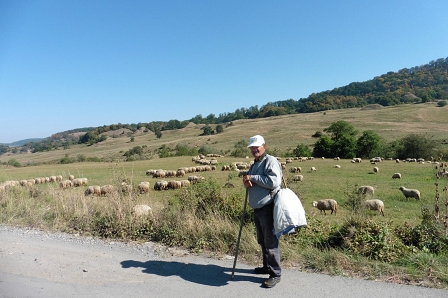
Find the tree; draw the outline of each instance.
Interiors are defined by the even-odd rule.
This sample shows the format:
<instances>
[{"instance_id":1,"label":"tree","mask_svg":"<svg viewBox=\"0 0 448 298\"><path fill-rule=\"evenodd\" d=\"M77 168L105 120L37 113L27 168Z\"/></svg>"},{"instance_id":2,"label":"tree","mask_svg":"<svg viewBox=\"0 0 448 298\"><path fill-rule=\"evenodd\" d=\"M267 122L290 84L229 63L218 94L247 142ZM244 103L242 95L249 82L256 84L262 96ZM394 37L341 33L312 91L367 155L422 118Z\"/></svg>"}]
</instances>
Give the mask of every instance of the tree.
<instances>
[{"instance_id":1,"label":"tree","mask_svg":"<svg viewBox=\"0 0 448 298\"><path fill-rule=\"evenodd\" d=\"M223 131L223 126L220 124L216 126L216 133L222 133Z\"/></svg>"},{"instance_id":2,"label":"tree","mask_svg":"<svg viewBox=\"0 0 448 298\"><path fill-rule=\"evenodd\" d=\"M381 156L384 143L381 137L379 136L371 130L363 131L363 134L358 138L357 143L357 157L368 158L376 156Z\"/></svg>"},{"instance_id":3,"label":"tree","mask_svg":"<svg viewBox=\"0 0 448 298\"><path fill-rule=\"evenodd\" d=\"M213 129L210 126L206 125L203 129L203 134L201 135L210 135L214 133Z\"/></svg>"},{"instance_id":4,"label":"tree","mask_svg":"<svg viewBox=\"0 0 448 298\"><path fill-rule=\"evenodd\" d=\"M319 140L314 144L313 155L315 157L334 157L337 155L332 154L332 147L334 142L333 142L329 136L325 135L324 135L319 138Z\"/></svg>"},{"instance_id":5,"label":"tree","mask_svg":"<svg viewBox=\"0 0 448 298\"><path fill-rule=\"evenodd\" d=\"M357 149L355 137L350 135L342 135L339 139L339 140L333 143L332 148L332 152L333 156L337 156L341 158L352 158L356 157L356 149Z\"/></svg>"},{"instance_id":6,"label":"tree","mask_svg":"<svg viewBox=\"0 0 448 298\"><path fill-rule=\"evenodd\" d=\"M321 156L328 157L333 157L337 156L343 158L352 158L356 156L356 135L358 132L351 124L343 120L341 120L332 124L327 128L323 131L330 134L332 143L331 148L331 152L321 152L327 154Z\"/></svg>"},{"instance_id":7,"label":"tree","mask_svg":"<svg viewBox=\"0 0 448 298\"><path fill-rule=\"evenodd\" d=\"M399 140L401 147L397 151L397 158L401 159L412 158L422 158L429 159L433 154L433 149L435 146L435 142L424 136L416 134L411 134Z\"/></svg>"},{"instance_id":8,"label":"tree","mask_svg":"<svg viewBox=\"0 0 448 298\"><path fill-rule=\"evenodd\" d=\"M303 144L299 144L293 151L294 156L299 157L311 157L312 155L312 153L308 146L307 146Z\"/></svg>"},{"instance_id":9,"label":"tree","mask_svg":"<svg viewBox=\"0 0 448 298\"><path fill-rule=\"evenodd\" d=\"M332 140L336 142L342 137L342 136L347 135L355 137L358 132L351 124L343 120L340 120L330 125L330 127L324 129L324 133L325 132L329 133Z\"/></svg>"},{"instance_id":10,"label":"tree","mask_svg":"<svg viewBox=\"0 0 448 298\"><path fill-rule=\"evenodd\" d=\"M155 133L156 136L159 140L162 136L162 132L160 130L156 130Z\"/></svg>"}]
</instances>

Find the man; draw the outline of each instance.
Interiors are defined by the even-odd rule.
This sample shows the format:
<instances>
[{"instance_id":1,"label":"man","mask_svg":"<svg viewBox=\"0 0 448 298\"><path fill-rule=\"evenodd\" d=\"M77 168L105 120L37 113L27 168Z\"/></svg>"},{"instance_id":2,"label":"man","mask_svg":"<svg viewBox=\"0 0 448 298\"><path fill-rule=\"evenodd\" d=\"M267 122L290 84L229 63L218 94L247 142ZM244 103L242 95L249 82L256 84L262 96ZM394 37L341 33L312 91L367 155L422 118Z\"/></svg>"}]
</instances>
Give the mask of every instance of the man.
<instances>
[{"instance_id":1,"label":"man","mask_svg":"<svg viewBox=\"0 0 448 298\"><path fill-rule=\"evenodd\" d=\"M243 178L244 185L248 191L249 199L249 206L254 209L254 220L257 232L257 242L261 245L263 258L263 266L255 268L254 272L257 274L269 274L269 279L262 283L264 287L273 288L281 279L281 272L280 259L279 242L273 231L274 227L273 217L274 203L274 196L281 187L282 177L282 169L280 164L275 157L265 154L266 146L264 138L258 134L250 138L249 147L254 158L254 162L247 173Z\"/></svg>"}]
</instances>

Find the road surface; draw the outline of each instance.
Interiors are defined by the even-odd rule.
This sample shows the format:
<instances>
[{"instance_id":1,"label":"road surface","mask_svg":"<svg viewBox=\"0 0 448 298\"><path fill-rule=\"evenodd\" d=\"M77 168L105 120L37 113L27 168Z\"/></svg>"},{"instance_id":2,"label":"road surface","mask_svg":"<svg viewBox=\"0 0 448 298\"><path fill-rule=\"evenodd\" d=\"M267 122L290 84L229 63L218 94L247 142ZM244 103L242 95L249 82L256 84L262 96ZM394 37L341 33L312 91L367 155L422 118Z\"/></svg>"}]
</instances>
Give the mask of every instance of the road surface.
<instances>
[{"instance_id":1,"label":"road surface","mask_svg":"<svg viewBox=\"0 0 448 298\"><path fill-rule=\"evenodd\" d=\"M284 270L281 282L271 289L266 289L260 286L267 276L258 276L251 273L252 268L238 261L234 278L230 279L233 265L233 256L227 256L222 259L193 256L186 251L170 249L154 243L135 244L102 241L97 239L60 233L51 233L29 229L22 229L0 226L0 297L94 297L98 298L123 297L245 297L304 297L309 298L336 297L368 297L415 298L448 297L448 290L436 289L405 285L301 272L297 270Z\"/></svg>"}]
</instances>

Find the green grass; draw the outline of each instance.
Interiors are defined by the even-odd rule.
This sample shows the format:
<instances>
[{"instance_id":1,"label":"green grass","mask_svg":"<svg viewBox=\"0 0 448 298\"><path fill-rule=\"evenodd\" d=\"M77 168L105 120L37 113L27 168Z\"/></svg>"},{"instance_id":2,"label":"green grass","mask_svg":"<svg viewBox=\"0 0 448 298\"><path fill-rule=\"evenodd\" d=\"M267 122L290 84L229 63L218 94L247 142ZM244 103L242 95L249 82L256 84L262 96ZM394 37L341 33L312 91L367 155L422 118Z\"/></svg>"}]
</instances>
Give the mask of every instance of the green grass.
<instances>
[{"instance_id":1,"label":"green grass","mask_svg":"<svg viewBox=\"0 0 448 298\"><path fill-rule=\"evenodd\" d=\"M159 241L169 245L184 246L195 252L211 251L215 254L233 254L239 226L239 215L242 211L245 191L236 172L221 171L221 167L236 161L250 162L251 159L226 157L218 158L219 163L215 171L196 173L206 178L206 183L189 189L156 191L151 188L157 180L145 174L148 169L175 170L196 165L190 157L157 158L152 152L164 144L172 148L179 143L198 148L205 144L222 153L229 153L237 141L258 133L265 135L269 152L281 157L301 143L311 144L315 142L311 135L338 120L345 119L350 122L360 131L372 129L387 140L403 137L410 133L422 133L440 140L448 138L446 109L427 105L408 105L372 110L349 109L302 115L291 115L262 119L236 121L221 134L202 137L199 125L176 131L164 132L162 139L157 139L152 133L135 136L135 142L129 142L129 138L109 138L106 142L91 146L79 145L69 149L31 154L7 154L0 157L2 162L14 158L24 165L39 164L17 168L0 164L0 182L61 175L67 180L69 174L89 178L89 185L113 184L118 187L123 180L135 186L142 181L150 181L151 191L146 194L116 192L110 197L84 197L85 187L62 190L55 184L42 184L30 189L19 187L7 192L0 192L0 224L28 226L128 240ZM387 263L342 249L330 247L327 240L349 222L352 214L347 202L357 186L370 185L375 187L375 197L385 203L385 217L373 211L366 212L364 220L370 220L374 228L378 224L387 231L407 225L414 227L422 223L422 209L434 210L436 196L439 195L441 216L448 214L447 207L442 204L448 200L447 192L441 190L448 185L447 179L435 180L435 164L401 163L387 160L373 166L368 160L354 164L349 160L316 159L303 162L295 161L286 165L284 173L288 186L295 191L301 200L308 217L308 226L295 235L281 237L282 264L310 271L447 288L448 282L447 255L443 254L435 255L419 248ZM260 257L253 224L247 219L240 248L240 256L247 262L258 266ZM322 215L312 205L313 200L331 198L337 200L339 205L337 215ZM128 162L119 161L124 152L138 145L147 145L147 160ZM112 162L87 162L67 164L53 163L67 154L72 157L82 154L87 157L96 156ZM141 219L132 217L132 207L136 204L149 204L153 212L149 218ZM422 195L421 202L411 199L407 201L399 190L400 186L419 189ZM291 166L302 167L303 182L292 182ZM401 173L402 179L391 179L394 172ZM235 188L222 188L226 182L234 183ZM373 173L374 166L379 167L379 173ZM311 172L311 167L316 167L317 172ZM358 247L363 251L369 247ZM435 185L438 180L438 194ZM333 168L337 163L341 168Z\"/></svg>"}]
</instances>

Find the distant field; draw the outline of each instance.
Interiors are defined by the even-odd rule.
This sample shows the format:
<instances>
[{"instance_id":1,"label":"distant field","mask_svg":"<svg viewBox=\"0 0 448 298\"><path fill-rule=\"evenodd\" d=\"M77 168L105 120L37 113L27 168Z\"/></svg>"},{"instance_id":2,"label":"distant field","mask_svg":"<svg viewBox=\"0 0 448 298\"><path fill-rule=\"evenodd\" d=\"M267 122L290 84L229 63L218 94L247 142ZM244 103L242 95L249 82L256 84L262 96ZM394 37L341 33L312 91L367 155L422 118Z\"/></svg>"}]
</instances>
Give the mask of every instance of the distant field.
<instances>
[{"instance_id":1,"label":"distant field","mask_svg":"<svg viewBox=\"0 0 448 298\"><path fill-rule=\"evenodd\" d=\"M265 137L269 150L279 157L290 152L300 144L313 145L317 140L311 136L317 131L322 131L336 121L344 120L350 123L361 133L366 130L372 130L387 141L395 140L406 136L412 133L420 134L441 142L448 141L448 106L441 108L434 103L414 104L375 108L370 107L335 110L315 113L290 115L259 119L234 121L232 126L224 127L223 133L206 136L200 136L203 125L191 125L180 130L164 131L161 139L157 139L153 132L144 133L140 131L134 135L134 142L130 142L130 137L125 135L115 138L110 137L105 141L92 146L80 145L75 145L68 149L61 149L48 152L30 153L7 153L0 156L0 162L6 162L13 158L23 165L40 163L57 162L67 155L73 158L79 156L104 158L108 160L116 160L123 159L123 153L136 146L144 146L148 158L157 158L156 153L157 149L164 145L172 149L178 144L186 145L191 148L206 145L220 153L226 155L234 149L234 144L240 140L248 140L252 135L260 134Z\"/></svg>"}]
</instances>

